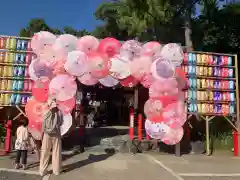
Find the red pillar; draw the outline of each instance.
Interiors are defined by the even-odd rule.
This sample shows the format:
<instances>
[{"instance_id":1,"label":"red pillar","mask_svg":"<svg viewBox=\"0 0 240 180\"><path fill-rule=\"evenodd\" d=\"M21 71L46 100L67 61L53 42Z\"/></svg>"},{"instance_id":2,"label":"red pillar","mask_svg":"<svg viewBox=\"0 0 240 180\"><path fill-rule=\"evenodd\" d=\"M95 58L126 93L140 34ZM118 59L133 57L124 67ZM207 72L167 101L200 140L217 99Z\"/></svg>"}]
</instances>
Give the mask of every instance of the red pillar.
<instances>
[{"instance_id":1,"label":"red pillar","mask_svg":"<svg viewBox=\"0 0 240 180\"><path fill-rule=\"evenodd\" d=\"M131 106L129 110L130 112L130 118L129 116L130 120L129 133L129 135L130 139L133 140L134 138L134 110Z\"/></svg>"},{"instance_id":2,"label":"red pillar","mask_svg":"<svg viewBox=\"0 0 240 180\"><path fill-rule=\"evenodd\" d=\"M233 138L234 152L234 156L238 156L239 149L238 138L238 133L235 129L233 132Z\"/></svg>"},{"instance_id":3,"label":"red pillar","mask_svg":"<svg viewBox=\"0 0 240 180\"><path fill-rule=\"evenodd\" d=\"M12 124L12 120L8 120L6 125L5 126L6 130L5 145L5 153L9 153L11 150L11 138Z\"/></svg>"},{"instance_id":4,"label":"red pillar","mask_svg":"<svg viewBox=\"0 0 240 180\"><path fill-rule=\"evenodd\" d=\"M141 141L142 139L142 125L143 121L142 123L143 118L142 120L142 116L140 113L138 116L138 140Z\"/></svg>"}]
</instances>

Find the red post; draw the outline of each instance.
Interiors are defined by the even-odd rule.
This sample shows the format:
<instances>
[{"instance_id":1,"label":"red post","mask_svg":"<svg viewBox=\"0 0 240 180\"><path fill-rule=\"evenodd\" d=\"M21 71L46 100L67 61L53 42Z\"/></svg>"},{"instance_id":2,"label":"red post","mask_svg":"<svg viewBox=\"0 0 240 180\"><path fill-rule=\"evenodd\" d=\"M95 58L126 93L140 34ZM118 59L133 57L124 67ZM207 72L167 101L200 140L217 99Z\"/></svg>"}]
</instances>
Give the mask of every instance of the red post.
<instances>
[{"instance_id":1,"label":"red post","mask_svg":"<svg viewBox=\"0 0 240 180\"><path fill-rule=\"evenodd\" d=\"M8 120L5 126L6 130L5 145L5 153L9 153L11 150L11 138L12 124L12 120Z\"/></svg>"},{"instance_id":2,"label":"red post","mask_svg":"<svg viewBox=\"0 0 240 180\"><path fill-rule=\"evenodd\" d=\"M141 141L142 139L142 119L143 121L142 116L140 113L138 116L138 140Z\"/></svg>"},{"instance_id":3,"label":"red post","mask_svg":"<svg viewBox=\"0 0 240 180\"><path fill-rule=\"evenodd\" d=\"M238 138L238 133L235 129L233 132L233 136L234 150L234 156L238 156L239 149Z\"/></svg>"},{"instance_id":4,"label":"red post","mask_svg":"<svg viewBox=\"0 0 240 180\"><path fill-rule=\"evenodd\" d=\"M130 118L129 116L130 120L129 133L129 135L130 139L133 140L134 138L134 109L131 107L129 111L130 111Z\"/></svg>"}]
</instances>

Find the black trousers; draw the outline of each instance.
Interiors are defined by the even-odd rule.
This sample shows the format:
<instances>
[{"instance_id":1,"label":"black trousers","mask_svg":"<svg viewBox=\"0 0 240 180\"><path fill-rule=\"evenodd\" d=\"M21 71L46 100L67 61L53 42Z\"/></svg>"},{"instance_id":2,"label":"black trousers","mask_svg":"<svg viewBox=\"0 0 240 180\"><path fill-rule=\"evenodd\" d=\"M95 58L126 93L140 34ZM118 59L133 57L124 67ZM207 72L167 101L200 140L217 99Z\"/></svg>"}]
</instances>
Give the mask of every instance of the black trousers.
<instances>
[{"instance_id":1,"label":"black trousers","mask_svg":"<svg viewBox=\"0 0 240 180\"><path fill-rule=\"evenodd\" d=\"M22 164L25 165L27 164L27 150L17 150L16 158L16 162L15 160L16 164L19 164L20 162L20 158L22 160Z\"/></svg>"}]
</instances>

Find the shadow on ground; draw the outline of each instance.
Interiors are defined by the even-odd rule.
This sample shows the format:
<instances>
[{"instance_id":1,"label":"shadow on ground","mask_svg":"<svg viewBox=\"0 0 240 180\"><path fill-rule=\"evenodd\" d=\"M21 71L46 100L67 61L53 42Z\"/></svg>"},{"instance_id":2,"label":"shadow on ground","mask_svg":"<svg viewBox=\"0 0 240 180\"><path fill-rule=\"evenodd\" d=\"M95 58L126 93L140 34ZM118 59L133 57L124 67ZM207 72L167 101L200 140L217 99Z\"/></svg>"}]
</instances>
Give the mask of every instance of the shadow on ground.
<instances>
[{"instance_id":1,"label":"shadow on ground","mask_svg":"<svg viewBox=\"0 0 240 180\"><path fill-rule=\"evenodd\" d=\"M98 155L90 154L87 159L83 160L70 164L69 164L65 166L63 166L62 171L64 173L66 173L73 170L83 167L83 166L97 162L99 162L105 160L111 156L115 154L111 153L109 154L104 154Z\"/></svg>"},{"instance_id":2,"label":"shadow on ground","mask_svg":"<svg viewBox=\"0 0 240 180\"><path fill-rule=\"evenodd\" d=\"M112 127L103 127L99 128L87 128L81 137L79 135L78 129L76 129L62 139L62 145L64 150L69 150L80 144L84 144L85 147L90 147L94 146L99 145L101 144L101 140L105 138L109 138L117 136L127 135L128 133L128 129L120 129Z\"/></svg>"}]
</instances>

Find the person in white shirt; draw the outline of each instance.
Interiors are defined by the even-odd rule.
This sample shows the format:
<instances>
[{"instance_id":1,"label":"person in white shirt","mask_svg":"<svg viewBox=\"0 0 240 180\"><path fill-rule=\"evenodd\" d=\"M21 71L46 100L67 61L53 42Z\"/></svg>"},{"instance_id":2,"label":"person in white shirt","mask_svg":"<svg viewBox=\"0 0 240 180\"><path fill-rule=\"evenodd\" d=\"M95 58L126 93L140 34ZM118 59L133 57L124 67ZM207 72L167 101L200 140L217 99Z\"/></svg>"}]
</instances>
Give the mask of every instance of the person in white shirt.
<instances>
[{"instance_id":1,"label":"person in white shirt","mask_svg":"<svg viewBox=\"0 0 240 180\"><path fill-rule=\"evenodd\" d=\"M17 138L15 142L15 148L17 151L17 153L15 163L15 168L18 169L22 167L23 167L24 171L27 167L27 155L29 143L29 139L28 124L28 120L23 115L20 119L20 125L17 129L17 130L16 134ZM22 160L21 165L20 163L20 159Z\"/></svg>"}]
</instances>

